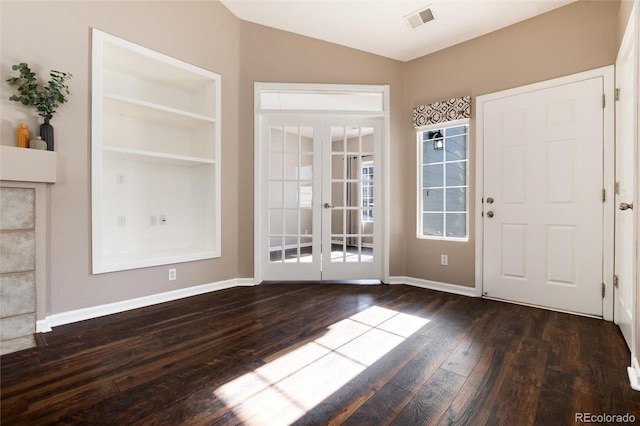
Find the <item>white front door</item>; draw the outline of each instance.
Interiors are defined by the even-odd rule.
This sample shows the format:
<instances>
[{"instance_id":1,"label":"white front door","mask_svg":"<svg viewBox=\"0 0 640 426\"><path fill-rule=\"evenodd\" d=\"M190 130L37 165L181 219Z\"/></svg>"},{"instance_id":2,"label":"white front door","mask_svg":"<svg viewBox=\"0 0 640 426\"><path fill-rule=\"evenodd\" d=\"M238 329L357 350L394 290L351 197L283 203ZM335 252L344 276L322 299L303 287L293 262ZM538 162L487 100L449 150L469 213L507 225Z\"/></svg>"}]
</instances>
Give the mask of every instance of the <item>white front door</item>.
<instances>
[{"instance_id":1,"label":"white front door","mask_svg":"<svg viewBox=\"0 0 640 426\"><path fill-rule=\"evenodd\" d=\"M598 77L497 98L483 103L484 184L483 193L483 292L485 296L598 316L603 316L602 287L603 275L603 77Z\"/></svg>"},{"instance_id":2,"label":"white front door","mask_svg":"<svg viewBox=\"0 0 640 426\"><path fill-rule=\"evenodd\" d=\"M325 280L382 279L381 226L374 226L374 218L380 218L383 213L382 204L374 201L382 199L382 176L380 163L382 144L382 118L334 118L286 115L271 115L261 119L260 142L261 174L258 185L260 204L267 207L261 210L260 265L262 280Z\"/></svg>"},{"instance_id":3,"label":"white front door","mask_svg":"<svg viewBox=\"0 0 640 426\"><path fill-rule=\"evenodd\" d=\"M616 63L616 84L619 90L618 101L616 105L616 203L615 226L615 297L614 320L619 326L630 349L634 351L635 286L636 226L633 208L637 208L636 185L637 134L636 133L638 114L636 93L638 88L637 75L638 69L637 46L634 42L637 38L635 16L632 12L632 17L626 31Z\"/></svg>"}]
</instances>

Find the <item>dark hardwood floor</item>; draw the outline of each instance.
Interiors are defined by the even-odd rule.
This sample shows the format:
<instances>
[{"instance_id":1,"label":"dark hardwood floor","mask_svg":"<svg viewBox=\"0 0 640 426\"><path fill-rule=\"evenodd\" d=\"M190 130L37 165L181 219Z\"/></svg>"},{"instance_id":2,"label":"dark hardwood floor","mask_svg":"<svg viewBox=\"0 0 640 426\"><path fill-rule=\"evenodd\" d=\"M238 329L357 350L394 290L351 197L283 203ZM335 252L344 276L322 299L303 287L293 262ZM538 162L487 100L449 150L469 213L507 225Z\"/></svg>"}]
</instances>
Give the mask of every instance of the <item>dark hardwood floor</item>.
<instances>
[{"instance_id":1,"label":"dark hardwood floor","mask_svg":"<svg viewBox=\"0 0 640 426\"><path fill-rule=\"evenodd\" d=\"M576 413L634 415L640 423L640 393L630 389L626 371L630 355L616 326L609 322L482 299L471 298L400 285L270 284L253 287L235 288L55 328L45 336L49 345L1 356L1 420L3 425L66 424L153 425L216 424L383 425L458 424L481 425L576 425Z\"/></svg>"}]
</instances>

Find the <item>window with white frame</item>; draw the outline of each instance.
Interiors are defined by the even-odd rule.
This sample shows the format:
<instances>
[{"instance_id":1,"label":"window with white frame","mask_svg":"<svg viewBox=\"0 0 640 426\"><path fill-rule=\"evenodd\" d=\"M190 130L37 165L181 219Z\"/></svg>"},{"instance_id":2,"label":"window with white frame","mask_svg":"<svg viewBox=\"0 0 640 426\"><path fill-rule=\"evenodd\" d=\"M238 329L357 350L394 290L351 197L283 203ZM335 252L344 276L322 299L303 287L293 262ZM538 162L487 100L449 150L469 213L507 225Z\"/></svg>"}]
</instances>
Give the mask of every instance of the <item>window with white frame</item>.
<instances>
[{"instance_id":1,"label":"window with white frame","mask_svg":"<svg viewBox=\"0 0 640 426\"><path fill-rule=\"evenodd\" d=\"M362 163L361 171L362 189L361 197L362 201L362 222L373 222L373 210L374 194L373 190L374 168L372 161Z\"/></svg>"},{"instance_id":2,"label":"window with white frame","mask_svg":"<svg viewBox=\"0 0 640 426\"><path fill-rule=\"evenodd\" d=\"M417 132L419 168L418 225L418 237L468 241L468 207L469 203L468 186L468 120L447 126L442 124L421 129Z\"/></svg>"}]
</instances>

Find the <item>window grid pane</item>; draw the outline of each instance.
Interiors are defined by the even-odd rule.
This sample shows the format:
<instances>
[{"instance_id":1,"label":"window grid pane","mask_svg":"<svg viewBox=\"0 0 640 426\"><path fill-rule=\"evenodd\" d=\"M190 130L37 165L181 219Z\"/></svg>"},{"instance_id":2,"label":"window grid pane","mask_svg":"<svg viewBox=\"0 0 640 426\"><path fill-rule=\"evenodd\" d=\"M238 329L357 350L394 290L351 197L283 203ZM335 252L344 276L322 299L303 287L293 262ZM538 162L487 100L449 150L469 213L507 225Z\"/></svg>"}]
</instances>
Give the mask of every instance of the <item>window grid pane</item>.
<instances>
[{"instance_id":1,"label":"window grid pane","mask_svg":"<svg viewBox=\"0 0 640 426\"><path fill-rule=\"evenodd\" d=\"M421 211L419 229L419 234L424 237L463 239L468 238L468 124L446 128L446 127L420 132L418 140L420 150L419 157L419 170L421 187L419 191L419 205Z\"/></svg>"},{"instance_id":2,"label":"window grid pane","mask_svg":"<svg viewBox=\"0 0 640 426\"><path fill-rule=\"evenodd\" d=\"M373 222L373 186L374 170L372 162L366 162L362 164L361 173L361 205L363 208L362 213L362 222Z\"/></svg>"}]
</instances>

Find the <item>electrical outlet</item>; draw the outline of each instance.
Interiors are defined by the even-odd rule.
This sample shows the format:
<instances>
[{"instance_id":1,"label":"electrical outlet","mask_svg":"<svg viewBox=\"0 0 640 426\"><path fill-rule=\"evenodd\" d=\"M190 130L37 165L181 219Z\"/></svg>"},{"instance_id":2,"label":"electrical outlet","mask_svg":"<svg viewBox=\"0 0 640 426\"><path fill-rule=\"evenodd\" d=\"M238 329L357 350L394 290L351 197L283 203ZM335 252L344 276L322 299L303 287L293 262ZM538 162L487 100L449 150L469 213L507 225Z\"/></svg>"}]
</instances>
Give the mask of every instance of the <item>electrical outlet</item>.
<instances>
[{"instance_id":1,"label":"electrical outlet","mask_svg":"<svg viewBox=\"0 0 640 426\"><path fill-rule=\"evenodd\" d=\"M161 225L165 225L167 223L167 219L166 215L163 214L158 216L159 220L159 224Z\"/></svg>"},{"instance_id":2,"label":"electrical outlet","mask_svg":"<svg viewBox=\"0 0 640 426\"><path fill-rule=\"evenodd\" d=\"M444 254L442 254L441 257L441 265L446 266L448 265L448 255Z\"/></svg>"},{"instance_id":3,"label":"electrical outlet","mask_svg":"<svg viewBox=\"0 0 640 426\"><path fill-rule=\"evenodd\" d=\"M150 218L150 225L153 226L157 226L158 224L158 216L156 215L151 215Z\"/></svg>"},{"instance_id":4,"label":"electrical outlet","mask_svg":"<svg viewBox=\"0 0 640 426\"><path fill-rule=\"evenodd\" d=\"M125 227L126 225L126 216L118 216L117 219L117 226L120 227Z\"/></svg>"},{"instance_id":5,"label":"electrical outlet","mask_svg":"<svg viewBox=\"0 0 640 426\"><path fill-rule=\"evenodd\" d=\"M117 177L117 184L120 185L126 185L126 175L123 173L118 173L116 177Z\"/></svg>"},{"instance_id":6,"label":"electrical outlet","mask_svg":"<svg viewBox=\"0 0 640 426\"><path fill-rule=\"evenodd\" d=\"M168 270L168 277L169 281L173 281L176 280L177 276L177 272L175 268L172 268Z\"/></svg>"}]
</instances>

